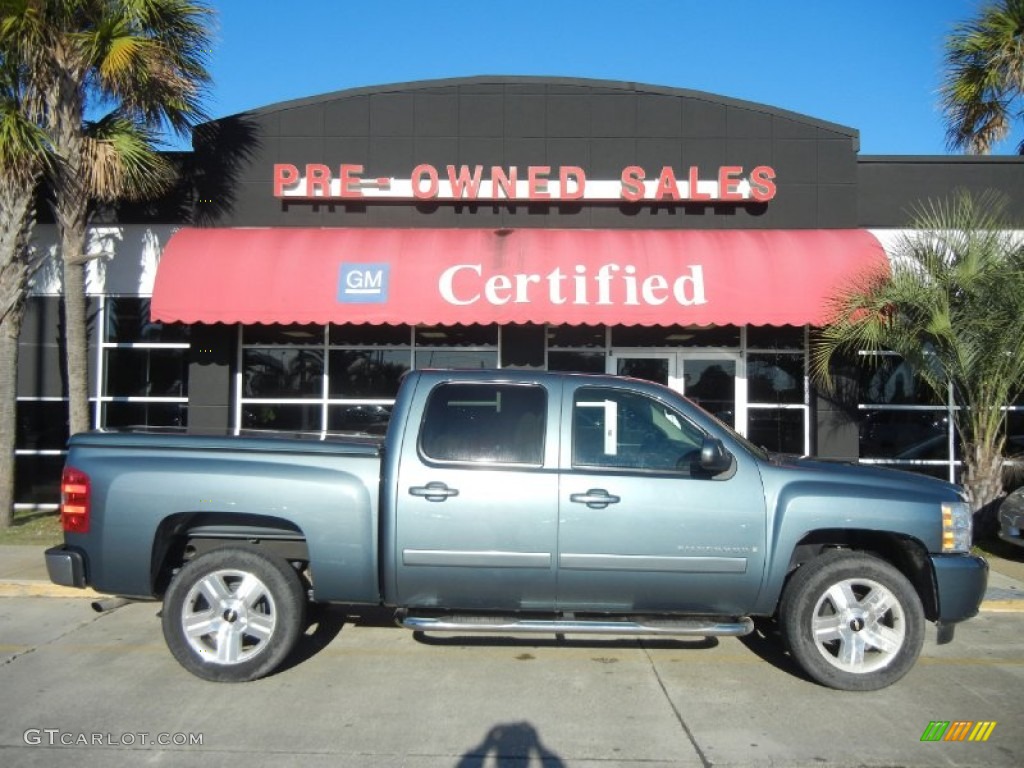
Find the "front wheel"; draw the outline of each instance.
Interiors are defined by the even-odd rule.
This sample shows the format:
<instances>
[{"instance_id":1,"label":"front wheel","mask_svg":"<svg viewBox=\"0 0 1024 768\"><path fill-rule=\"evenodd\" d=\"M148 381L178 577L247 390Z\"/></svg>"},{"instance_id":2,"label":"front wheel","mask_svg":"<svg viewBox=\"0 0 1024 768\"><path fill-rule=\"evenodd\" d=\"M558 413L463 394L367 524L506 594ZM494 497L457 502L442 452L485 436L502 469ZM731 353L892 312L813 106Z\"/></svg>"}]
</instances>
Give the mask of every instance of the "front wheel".
<instances>
[{"instance_id":1,"label":"front wheel","mask_svg":"<svg viewBox=\"0 0 1024 768\"><path fill-rule=\"evenodd\" d=\"M835 689L863 691L881 689L901 679L917 660L923 644L925 619L919 596L905 576L890 564L871 555L846 551L827 552L799 568L787 586L780 605L779 618L784 639L792 657L811 678Z\"/></svg>"},{"instance_id":2,"label":"front wheel","mask_svg":"<svg viewBox=\"0 0 1024 768\"><path fill-rule=\"evenodd\" d=\"M292 651L304 625L306 602L300 577L284 559L248 549L231 547L211 551L186 564L171 582L163 601L162 624L165 640L172 654L189 671L203 679L221 682L242 682L256 679L272 672Z\"/></svg>"}]
</instances>

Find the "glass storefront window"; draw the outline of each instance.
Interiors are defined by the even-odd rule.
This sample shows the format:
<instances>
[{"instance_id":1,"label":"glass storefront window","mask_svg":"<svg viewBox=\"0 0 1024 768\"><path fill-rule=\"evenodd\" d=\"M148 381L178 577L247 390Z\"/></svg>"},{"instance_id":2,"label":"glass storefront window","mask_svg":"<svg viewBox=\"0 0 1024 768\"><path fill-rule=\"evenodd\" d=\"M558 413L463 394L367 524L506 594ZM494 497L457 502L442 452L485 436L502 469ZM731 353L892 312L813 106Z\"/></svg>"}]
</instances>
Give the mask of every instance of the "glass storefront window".
<instances>
[{"instance_id":1,"label":"glass storefront window","mask_svg":"<svg viewBox=\"0 0 1024 768\"><path fill-rule=\"evenodd\" d=\"M105 296L102 302L103 330L100 365L102 373L96 420L100 426L108 428L184 427L187 423L189 364L190 360L189 327L179 324L154 323L150 321L150 299L146 297Z\"/></svg>"},{"instance_id":2,"label":"glass storefront window","mask_svg":"<svg viewBox=\"0 0 1024 768\"><path fill-rule=\"evenodd\" d=\"M187 397L188 364L187 349L168 349L148 347L123 347L106 349L104 394L122 397L146 396L153 397Z\"/></svg>"},{"instance_id":3,"label":"glass storefront window","mask_svg":"<svg viewBox=\"0 0 1024 768\"><path fill-rule=\"evenodd\" d=\"M805 375L805 359L803 354L767 353L749 353L747 360L748 398L751 403L782 404L803 404L805 399L804 383Z\"/></svg>"},{"instance_id":4,"label":"glass storefront window","mask_svg":"<svg viewBox=\"0 0 1024 768\"><path fill-rule=\"evenodd\" d=\"M499 367L498 325L412 326L369 326L342 324L325 328L317 326L242 326L240 361L242 372L236 421L239 429L263 429L297 431L383 433L402 377L411 367L475 369Z\"/></svg>"},{"instance_id":5,"label":"glass storefront window","mask_svg":"<svg viewBox=\"0 0 1024 768\"><path fill-rule=\"evenodd\" d=\"M65 459L64 455L34 454L18 454L15 466L14 490L16 502L22 504L55 505L60 499L61 494L60 487L62 469Z\"/></svg>"},{"instance_id":6,"label":"glass storefront window","mask_svg":"<svg viewBox=\"0 0 1024 768\"><path fill-rule=\"evenodd\" d=\"M805 429L806 409L800 408L785 409L773 408L750 408L747 415L748 429L748 437L753 443L773 452L801 455L805 454Z\"/></svg>"},{"instance_id":7,"label":"glass storefront window","mask_svg":"<svg viewBox=\"0 0 1024 768\"><path fill-rule=\"evenodd\" d=\"M16 404L16 432L15 447L19 450L64 450L69 435L68 424L68 406L65 400L18 400Z\"/></svg>"},{"instance_id":8,"label":"glass storefront window","mask_svg":"<svg viewBox=\"0 0 1024 768\"><path fill-rule=\"evenodd\" d=\"M860 384L859 389L861 403L867 405L871 404L884 405L945 405L945 398L936 397L935 393L919 379L912 366L900 357L893 355L872 355L868 365L859 367Z\"/></svg>"},{"instance_id":9,"label":"glass storefront window","mask_svg":"<svg viewBox=\"0 0 1024 768\"><path fill-rule=\"evenodd\" d=\"M1006 456L1020 459L1024 457L1024 409L1017 407L1012 407L1007 411L1006 428Z\"/></svg>"},{"instance_id":10,"label":"glass storefront window","mask_svg":"<svg viewBox=\"0 0 1024 768\"><path fill-rule=\"evenodd\" d=\"M141 402L124 402L114 401L103 403L103 423L108 428L133 428L172 427L183 428L187 426L187 405L183 403Z\"/></svg>"},{"instance_id":11,"label":"glass storefront window","mask_svg":"<svg viewBox=\"0 0 1024 768\"><path fill-rule=\"evenodd\" d=\"M334 398L394 398L397 394L401 377L410 368L410 353L406 351L376 350L331 350L329 354L329 397Z\"/></svg>"},{"instance_id":12,"label":"glass storefront window","mask_svg":"<svg viewBox=\"0 0 1024 768\"><path fill-rule=\"evenodd\" d=\"M859 429L861 458L873 459L916 460L948 460L948 415L946 409L930 409L903 410L895 409L879 409L863 411Z\"/></svg>"},{"instance_id":13,"label":"glass storefront window","mask_svg":"<svg viewBox=\"0 0 1024 768\"><path fill-rule=\"evenodd\" d=\"M321 349L256 348L243 350L243 393L245 397L258 398L286 398L317 397L322 394L323 380L323 353Z\"/></svg>"},{"instance_id":14,"label":"glass storefront window","mask_svg":"<svg viewBox=\"0 0 1024 768\"><path fill-rule=\"evenodd\" d=\"M300 432L322 432L322 407L316 403L311 405L278 403L267 404L260 403L246 403L242 409L241 429Z\"/></svg>"},{"instance_id":15,"label":"glass storefront window","mask_svg":"<svg viewBox=\"0 0 1024 768\"><path fill-rule=\"evenodd\" d=\"M328 432L354 432L378 435L383 435L390 419L392 408L390 404L375 405L356 404L352 405L330 405L328 409Z\"/></svg>"},{"instance_id":16,"label":"glass storefront window","mask_svg":"<svg viewBox=\"0 0 1024 768\"><path fill-rule=\"evenodd\" d=\"M415 365L416 369L429 368L477 369L491 369L498 367L498 350L488 351L469 351L450 349L423 350L417 349L415 353Z\"/></svg>"},{"instance_id":17,"label":"glass storefront window","mask_svg":"<svg viewBox=\"0 0 1024 768\"><path fill-rule=\"evenodd\" d=\"M564 372L595 373L604 373L606 364L606 352L572 351L548 351L548 370Z\"/></svg>"},{"instance_id":18,"label":"glass storefront window","mask_svg":"<svg viewBox=\"0 0 1024 768\"><path fill-rule=\"evenodd\" d=\"M104 299L105 331L104 342L111 343L142 342L155 343L180 343L189 341L189 326L179 323L164 324L150 321L150 298L109 296Z\"/></svg>"}]
</instances>

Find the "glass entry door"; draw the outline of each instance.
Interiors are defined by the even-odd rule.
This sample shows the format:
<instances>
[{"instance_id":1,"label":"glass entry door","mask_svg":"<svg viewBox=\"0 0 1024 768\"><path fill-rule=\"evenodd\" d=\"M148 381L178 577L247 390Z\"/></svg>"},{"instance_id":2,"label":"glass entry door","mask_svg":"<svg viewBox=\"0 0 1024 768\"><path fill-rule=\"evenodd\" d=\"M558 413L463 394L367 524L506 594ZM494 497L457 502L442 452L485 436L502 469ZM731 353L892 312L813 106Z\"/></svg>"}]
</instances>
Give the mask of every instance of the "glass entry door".
<instances>
[{"instance_id":1,"label":"glass entry door","mask_svg":"<svg viewBox=\"0 0 1024 768\"><path fill-rule=\"evenodd\" d=\"M746 377L741 355L737 352L700 350L664 351L630 350L614 351L608 356L606 372L648 380L663 384L683 394L742 434L746 435Z\"/></svg>"}]
</instances>

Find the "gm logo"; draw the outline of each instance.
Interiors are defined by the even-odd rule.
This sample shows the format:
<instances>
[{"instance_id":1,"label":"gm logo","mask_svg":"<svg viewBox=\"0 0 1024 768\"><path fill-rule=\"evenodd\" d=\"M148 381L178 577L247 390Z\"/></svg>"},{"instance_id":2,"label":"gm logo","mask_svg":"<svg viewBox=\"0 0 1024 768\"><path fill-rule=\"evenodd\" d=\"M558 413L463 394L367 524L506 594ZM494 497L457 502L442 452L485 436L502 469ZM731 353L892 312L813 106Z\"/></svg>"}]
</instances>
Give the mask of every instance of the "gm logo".
<instances>
[{"instance_id":1,"label":"gm logo","mask_svg":"<svg viewBox=\"0 0 1024 768\"><path fill-rule=\"evenodd\" d=\"M385 263L374 264L370 263L350 264L342 263L340 266L337 299L339 303L386 303L388 299L389 264Z\"/></svg>"}]
</instances>

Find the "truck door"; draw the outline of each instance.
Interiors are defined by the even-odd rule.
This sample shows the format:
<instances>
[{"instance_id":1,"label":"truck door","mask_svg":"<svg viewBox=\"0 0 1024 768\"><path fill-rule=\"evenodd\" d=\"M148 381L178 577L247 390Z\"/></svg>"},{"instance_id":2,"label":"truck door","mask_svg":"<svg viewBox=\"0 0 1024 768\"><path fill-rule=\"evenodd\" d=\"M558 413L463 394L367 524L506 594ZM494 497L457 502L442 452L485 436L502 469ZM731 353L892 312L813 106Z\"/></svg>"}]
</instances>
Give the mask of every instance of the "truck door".
<instances>
[{"instance_id":1,"label":"truck door","mask_svg":"<svg viewBox=\"0 0 1024 768\"><path fill-rule=\"evenodd\" d=\"M549 398L546 387L531 384L474 382L440 382L427 395L415 451L407 448L400 461L396 491L395 556L397 600L401 605L431 608L515 610L553 610L555 597L555 556L558 496L557 429L558 397Z\"/></svg>"},{"instance_id":2,"label":"truck door","mask_svg":"<svg viewBox=\"0 0 1024 768\"><path fill-rule=\"evenodd\" d=\"M750 459L734 461L732 470L714 476L699 469L697 461L705 432L686 416L683 405L626 387L583 385L565 388L563 407L570 416L563 423L557 606L562 611L661 612L712 612L724 615L742 615L751 608L757 596L763 574L766 530L765 505L759 471Z\"/></svg>"}]
</instances>

